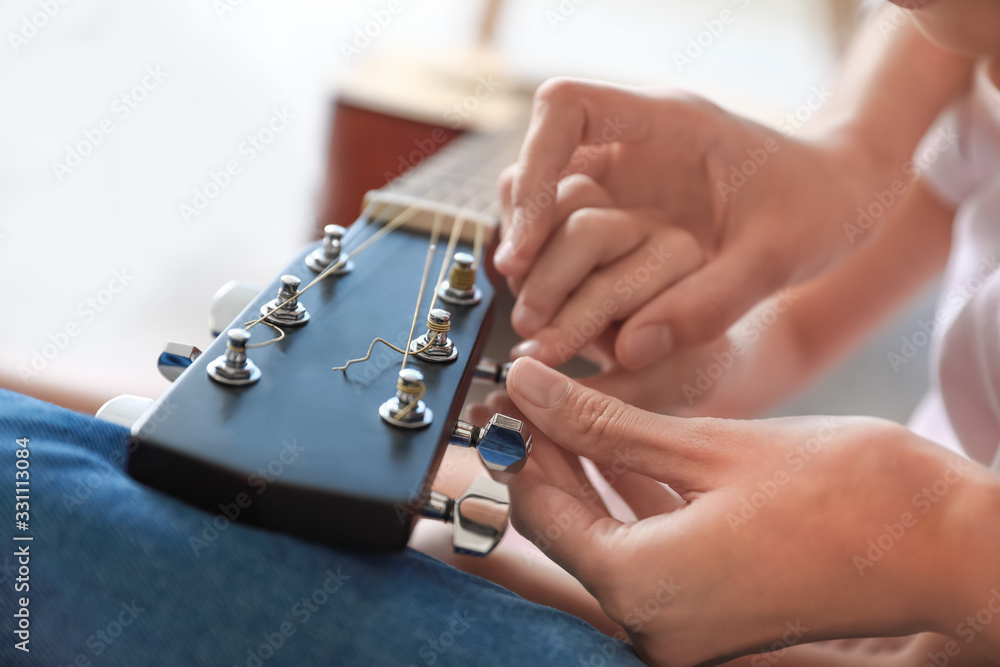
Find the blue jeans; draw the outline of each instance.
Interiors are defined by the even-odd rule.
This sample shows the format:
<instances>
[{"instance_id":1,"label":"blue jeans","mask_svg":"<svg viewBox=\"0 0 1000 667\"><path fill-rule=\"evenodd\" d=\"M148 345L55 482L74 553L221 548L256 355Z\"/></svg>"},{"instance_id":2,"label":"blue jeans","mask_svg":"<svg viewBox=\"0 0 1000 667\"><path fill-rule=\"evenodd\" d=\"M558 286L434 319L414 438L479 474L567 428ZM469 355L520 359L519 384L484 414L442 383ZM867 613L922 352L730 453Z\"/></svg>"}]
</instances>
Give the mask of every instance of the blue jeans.
<instances>
[{"instance_id":1,"label":"blue jeans","mask_svg":"<svg viewBox=\"0 0 1000 667\"><path fill-rule=\"evenodd\" d=\"M0 390L0 543L0 618L0 665L76 666L105 665L208 665L254 667L329 665L640 665L630 646L605 636L577 618L525 600L504 589L414 551L376 553L337 549L228 521L222 514L212 516L134 481L122 470L128 449L127 430L19 395ZM29 503L28 515L15 516L16 490L20 470L21 498ZM27 530L18 529L17 520L27 520Z\"/></svg>"}]
</instances>

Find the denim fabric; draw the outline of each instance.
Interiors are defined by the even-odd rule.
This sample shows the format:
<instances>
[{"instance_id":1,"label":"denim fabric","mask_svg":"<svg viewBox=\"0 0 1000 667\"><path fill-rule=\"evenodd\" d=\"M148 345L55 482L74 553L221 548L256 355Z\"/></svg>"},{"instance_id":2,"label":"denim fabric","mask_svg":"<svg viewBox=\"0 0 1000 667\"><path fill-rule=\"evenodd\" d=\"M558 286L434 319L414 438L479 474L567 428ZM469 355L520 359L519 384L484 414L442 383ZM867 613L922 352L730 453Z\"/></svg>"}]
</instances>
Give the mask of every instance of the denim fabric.
<instances>
[{"instance_id":1,"label":"denim fabric","mask_svg":"<svg viewBox=\"0 0 1000 667\"><path fill-rule=\"evenodd\" d=\"M577 618L524 600L504 589L414 551L375 553L329 548L284 535L226 521L135 482L123 470L128 444L125 429L0 389L0 565L0 613L3 619L0 665L62 666L67 665L208 665L252 667L327 665L640 665L630 646L608 638ZM16 438L29 438L30 518L27 532L15 528ZM30 653L16 650L19 598L28 597ZM27 545L29 574L23 577L15 551ZM195 549L188 538L216 535ZM32 536L33 541L13 541L13 536Z\"/></svg>"}]
</instances>

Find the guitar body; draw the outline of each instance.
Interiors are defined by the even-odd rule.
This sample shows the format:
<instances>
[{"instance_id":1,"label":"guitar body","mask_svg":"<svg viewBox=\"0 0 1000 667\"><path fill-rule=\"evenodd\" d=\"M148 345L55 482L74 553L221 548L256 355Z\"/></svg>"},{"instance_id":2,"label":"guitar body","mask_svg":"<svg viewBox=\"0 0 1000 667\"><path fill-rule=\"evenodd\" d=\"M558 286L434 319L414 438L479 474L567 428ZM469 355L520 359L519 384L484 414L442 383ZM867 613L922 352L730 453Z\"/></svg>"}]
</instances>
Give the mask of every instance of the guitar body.
<instances>
[{"instance_id":1,"label":"guitar body","mask_svg":"<svg viewBox=\"0 0 1000 667\"><path fill-rule=\"evenodd\" d=\"M332 106L324 196L317 224L317 236L328 223L347 226L357 218L362 197L369 191L386 187L390 182L435 154L454 139L469 132L500 132L522 125L536 83L525 84L508 76L502 58L490 49L478 49L441 62L425 61L407 54L364 60L351 70L340 84L338 95Z\"/></svg>"},{"instance_id":2,"label":"guitar body","mask_svg":"<svg viewBox=\"0 0 1000 667\"><path fill-rule=\"evenodd\" d=\"M377 110L340 98L333 105L324 198L321 214L318 219L316 232L319 237L325 225L334 224L347 227L357 218L360 203L367 192L386 186L392 177L398 177L435 153L460 134L461 130L420 120L408 115Z\"/></svg>"},{"instance_id":3,"label":"guitar body","mask_svg":"<svg viewBox=\"0 0 1000 667\"><path fill-rule=\"evenodd\" d=\"M133 428L133 447L127 469L134 478L218 515L326 543L385 549L403 549L423 505L466 394L488 330L494 291L484 276L477 281L483 300L476 306L448 306L453 318L449 336L459 349L459 360L450 364L427 363L411 358L409 366L421 369L427 382L426 404L434 412L433 424L422 430L398 429L380 419L378 407L394 394L402 355L377 345L371 359L340 372L331 369L364 354L375 337L384 337L402 348L406 343L429 239L402 227L385 237L355 260L352 273L327 278L299 299L311 315L307 325L287 330L283 341L247 352L262 373L254 385L232 388L209 379L206 366L226 351L226 335L220 336L181 376ZM244 310L232 326L257 319L261 306L278 294L278 281L273 282ZM316 276L303 262L313 244L283 271L309 280ZM379 225L358 222L347 237L371 234ZM267 326L254 327L252 344L276 335ZM417 324L417 336L426 329L422 317Z\"/></svg>"}]
</instances>

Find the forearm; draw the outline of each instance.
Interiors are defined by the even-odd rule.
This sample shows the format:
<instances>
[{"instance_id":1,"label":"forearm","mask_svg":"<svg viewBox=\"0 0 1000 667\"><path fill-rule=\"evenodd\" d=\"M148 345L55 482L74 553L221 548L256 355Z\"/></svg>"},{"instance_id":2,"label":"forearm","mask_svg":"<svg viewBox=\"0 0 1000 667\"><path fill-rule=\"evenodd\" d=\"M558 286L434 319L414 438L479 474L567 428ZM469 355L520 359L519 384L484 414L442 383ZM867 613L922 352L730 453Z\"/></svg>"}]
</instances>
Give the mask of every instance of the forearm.
<instances>
[{"instance_id":1,"label":"forearm","mask_svg":"<svg viewBox=\"0 0 1000 667\"><path fill-rule=\"evenodd\" d=\"M719 381L714 391L697 408L698 414L736 418L753 417L794 394L863 342L871 333L891 317L945 267L949 251L954 211L935 197L920 181L906 183L907 191L883 228L870 232L872 241L832 270L810 283L782 292L757 308L730 330L729 350L738 351L733 366Z\"/></svg>"},{"instance_id":2,"label":"forearm","mask_svg":"<svg viewBox=\"0 0 1000 667\"><path fill-rule=\"evenodd\" d=\"M1000 513L1000 476L978 465L970 464L970 469L956 487L955 501L944 508L947 512L943 520L948 529L942 536L942 549L946 559L946 571L928 574L941 577L949 583L942 588L942 599L937 606L939 610L937 631L953 639L952 654L958 652L973 664L1000 664L1000 538L991 524ZM975 656L980 662L971 661Z\"/></svg>"},{"instance_id":3,"label":"forearm","mask_svg":"<svg viewBox=\"0 0 1000 667\"><path fill-rule=\"evenodd\" d=\"M805 137L816 141L838 145L849 155L854 167L869 182L869 190L882 189L893 180L900 177L902 169L929 125L946 105L969 86L974 60L945 52L930 42L920 31L908 13L887 3L886 7L876 12L860 27L852 42L832 98L803 130Z\"/></svg>"}]
</instances>

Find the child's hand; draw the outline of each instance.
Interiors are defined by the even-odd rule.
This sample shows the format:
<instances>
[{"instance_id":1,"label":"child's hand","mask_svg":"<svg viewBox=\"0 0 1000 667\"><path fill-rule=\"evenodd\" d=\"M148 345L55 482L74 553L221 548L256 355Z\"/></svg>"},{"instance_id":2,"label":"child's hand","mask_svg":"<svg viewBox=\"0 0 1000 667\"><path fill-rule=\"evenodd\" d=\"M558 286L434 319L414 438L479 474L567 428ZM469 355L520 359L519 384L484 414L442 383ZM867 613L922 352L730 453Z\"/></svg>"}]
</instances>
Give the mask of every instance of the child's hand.
<instances>
[{"instance_id":1,"label":"child's hand","mask_svg":"<svg viewBox=\"0 0 1000 667\"><path fill-rule=\"evenodd\" d=\"M516 330L535 342L531 354L553 364L585 346L613 322L624 322L614 348L622 366L633 370L649 366L673 349L716 340L745 311L778 288L816 274L849 247L841 225L850 216L864 186L851 150L839 145L820 146L784 137L688 94L647 91L562 79L548 82L537 92L534 115L518 164L507 172L502 188L505 232L494 263L520 293L512 318Z\"/></svg>"},{"instance_id":2,"label":"child's hand","mask_svg":"<svg viewBox=\"0 0 1000 667\"><path fill-rule=\"evenodd\" d=\"M677 665L716 664L717 659L830 638L903 635L928 630L949 634L990 598L998 540L983 538L974 518L997 510L997 479L989 471L920 438L896 424L875 419L813 417L755 421L674 418L647 413L575 383L528 358L517 362L507 377L508 394L533 427L534 446L530 462L510 479L514 526L589 588L610 617L627 629L640 656L650 664ZM578 455L591 458L640 520L625 524L609 516L579 465ZM678 509L675 495L656 482L667 482L687 503ZM997 641L998 632L975 637L977 644Z\"/></svg>"}]
</instances>

